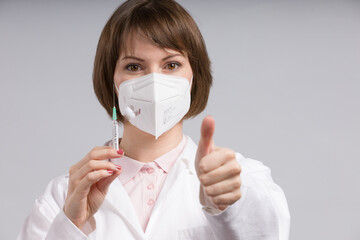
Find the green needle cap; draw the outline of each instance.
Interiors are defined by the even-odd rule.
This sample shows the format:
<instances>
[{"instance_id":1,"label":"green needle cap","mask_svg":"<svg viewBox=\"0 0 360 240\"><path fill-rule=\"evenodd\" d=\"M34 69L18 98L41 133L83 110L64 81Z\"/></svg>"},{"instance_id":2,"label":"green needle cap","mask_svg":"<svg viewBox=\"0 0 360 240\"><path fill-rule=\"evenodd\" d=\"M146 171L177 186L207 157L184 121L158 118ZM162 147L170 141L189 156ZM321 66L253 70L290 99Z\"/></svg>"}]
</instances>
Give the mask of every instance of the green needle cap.
<instances>
[{"instance_id":1,"label":"green needle cap","mask_svg":"<svg viewBox=\"0 0 360 240\"><path fill-rule=\"evenodd\" d=\"M113 114L112 118L113 120L117 120L116 108L114 105L113 110Z\"/></svg>"}]
</instances>

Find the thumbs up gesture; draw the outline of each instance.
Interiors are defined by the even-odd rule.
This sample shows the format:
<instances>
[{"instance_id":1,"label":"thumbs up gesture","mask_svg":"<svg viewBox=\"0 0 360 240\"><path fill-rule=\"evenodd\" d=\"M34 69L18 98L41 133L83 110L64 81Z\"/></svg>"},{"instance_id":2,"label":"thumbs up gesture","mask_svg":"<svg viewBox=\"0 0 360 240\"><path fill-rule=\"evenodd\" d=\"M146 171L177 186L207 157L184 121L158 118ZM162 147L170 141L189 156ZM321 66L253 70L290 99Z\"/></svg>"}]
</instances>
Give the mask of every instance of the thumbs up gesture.
<instances>
[{"instance_id":1,"label":"thumbs up gesture","mask_svg":"<svg viewBox=\"0 0 360 240\"><path fill-rule=\"evenodd\" d=\"M241 193L240 189L241 185L240 172L241 174L241 168L236 159L235 152L230 149L215 147L213 139L215 128L215 121L211 116L207 116L203 120L201 128L201 137L198 146L195 162L195 167L200 183L200 203L204 206L210 207L215 209L224 210L230 205L234 203L241 198Z\"/></svg>"}]
</instances>

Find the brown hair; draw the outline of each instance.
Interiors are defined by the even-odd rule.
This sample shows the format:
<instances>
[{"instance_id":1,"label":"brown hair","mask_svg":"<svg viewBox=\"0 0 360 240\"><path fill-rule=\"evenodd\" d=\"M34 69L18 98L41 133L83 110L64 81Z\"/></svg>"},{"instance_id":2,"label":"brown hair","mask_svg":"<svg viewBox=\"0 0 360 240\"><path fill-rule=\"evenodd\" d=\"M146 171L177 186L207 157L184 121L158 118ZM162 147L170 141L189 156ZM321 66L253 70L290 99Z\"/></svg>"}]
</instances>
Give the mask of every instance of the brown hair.
<instances>
[{"instance_id":1,"label":"brown hair","mask_svg":"<svg viewBox=\"0 0 360 240\"><path fill-rule=\"evenodd\" d=\"M130 0L125 2L117 8L107 22L101 34L98 44L94 63L93 78L93 84L95 93L98 99L109 115L112 116L112 110L114 102L113 95L114 73L117 61L122 51L126 51L129 38L135 32L139 33L158 46L175 50L187 55L193 72L193 80L191 92L191 106L184 118L194 117L205 109L208 99L210 88L212 84L212 79L210 63L205 44L201 34L194 20L185 9L176 2L172 0ZM123 122L123 117L120 113L116 94L115 104L119 121Z\"/></svg>"}]
</instances>

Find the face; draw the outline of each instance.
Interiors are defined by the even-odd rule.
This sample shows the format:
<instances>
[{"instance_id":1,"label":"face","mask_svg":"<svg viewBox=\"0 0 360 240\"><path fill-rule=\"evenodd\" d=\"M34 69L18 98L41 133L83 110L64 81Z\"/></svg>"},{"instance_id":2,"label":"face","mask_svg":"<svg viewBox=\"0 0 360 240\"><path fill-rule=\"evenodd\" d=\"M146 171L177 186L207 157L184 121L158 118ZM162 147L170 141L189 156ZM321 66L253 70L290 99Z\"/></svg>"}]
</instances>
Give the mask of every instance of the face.
<instances>
[{"instance_id":1,"label":"face","mask_svg":"<svg viewBox=\"0 0 360 240\"><path fill-rule=\"evenodd\" d=\"M170 49L164 49L156 46L140 35L135 35L132 39L133 47L131 54L122 53L117 62L114 74L114 80L117 87L124 81L146 75L152 73L158 73L179 76L187 78L190 84L193 73L187 56L182 55L180 52Z\"/></svg>"}]
</instances>

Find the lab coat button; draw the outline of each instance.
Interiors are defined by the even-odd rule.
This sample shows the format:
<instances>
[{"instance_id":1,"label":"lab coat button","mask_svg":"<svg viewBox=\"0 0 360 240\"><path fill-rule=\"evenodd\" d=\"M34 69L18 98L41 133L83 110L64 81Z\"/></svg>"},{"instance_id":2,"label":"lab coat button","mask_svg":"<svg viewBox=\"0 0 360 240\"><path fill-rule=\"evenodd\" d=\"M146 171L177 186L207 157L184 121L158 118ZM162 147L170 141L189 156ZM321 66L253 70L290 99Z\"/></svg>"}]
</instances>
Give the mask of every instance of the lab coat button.
<instances>
[{"instance_id":1,"label":"lab coat button","mask_svg":"<svg viewBox=\"0 0 360 240\"><path fill-rule=\"evenodd\" d=\"M148 185L147 188L149 190L150 190L154 189L154 185L152 183Z\"/></svg>"},{"instance_id":2,"label":"lab coat button","mask_svg":"<svg viewBox=\"0 0 360 240\"><path fill-rule=\"evenodd\" d=\"M150 167L148 169L147 167L147 172L148 174L152 174L154 172L154 168Z\"/></svg>"},{"instance_id":3,"label":"lab coat button","mask_svg":"<svg viewBox=\"0 0 360 240\"><path fill-rule=\"evenodd\" d=\"M156 202L152 199L149 199L147 203L150 207L151 206Z\"/></svg>"}]
</instances>

